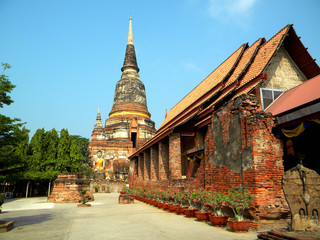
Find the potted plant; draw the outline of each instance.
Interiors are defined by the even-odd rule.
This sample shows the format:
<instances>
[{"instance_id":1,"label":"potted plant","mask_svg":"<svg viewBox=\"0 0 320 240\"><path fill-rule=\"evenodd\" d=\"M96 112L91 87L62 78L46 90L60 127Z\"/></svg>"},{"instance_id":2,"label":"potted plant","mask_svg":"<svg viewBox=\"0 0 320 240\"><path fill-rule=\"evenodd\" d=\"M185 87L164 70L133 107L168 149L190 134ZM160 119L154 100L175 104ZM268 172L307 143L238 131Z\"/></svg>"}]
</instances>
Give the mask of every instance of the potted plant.
<instances>
[{"instance_id":1,"label":"potted plant","mask_svg":"<svg viewBox=\"0 0 320 240\"><path fill-rule=\"evenodd\" d=\"M176 213L179 214L183 214L184 209L188 208L187 206L183 206L183 202L184 194L182 191L179 191L175 193L176 210Z\"/></svg>"},{"instance_id":2,"label":"potted plant","mask_svg":"<svg viewBox=\"0 0 320 240\"><path fill-rule=\"evenodd\" d=\"M245 210L246 210L252 205L253 201L253 197L249 192L247 189L239 188L241 189L231 189L228 191L227 202L230 207L233 211L235 218L234 220L229 219L228 221L228 225L231 230L237 232L247 232L250 226L250 220L245 220L244 217Z\"/></svg>"},{"instance_id":3,"label":"potted plant","mask_svg":"<svg viewBox=\"0 0 320 240\"><path fill-rule=\"evenodd\" d=\"M91 200L91 197L87 195L87 191L85 190L81 190L80 192L81 194L81 198L83 199L79 200L80 205L79 203L77 206L80 207L88 207L92 205L88 203L87 202Z\"/></svg>"},{"instance_id":4,"label":"potted plant","mask_svg":"<svg viewBox=\"0 0 320 240\"><path fill-rule=\"evenodd\" d=\"M185 191L184 194L183 200L189 204L188 209L186 209L185 208L184 213L188 218L195 217L195 212L200 210L196 208L194 208L193 204L193 200L194 200L197 194L196 191L191 192L189 191Z\"/></svg>"},{"instance_id":5,"label":"potted plant","mask_svg":"<svg viewBox=\"0 0 320 240\"><path fill-rule=\"evenodd\" d=\"M228 216L225 215L222 210L223 207L226 203L226 195L223 193L218 191L216 192L210 192L208 197L207 198L207 204L210 205L213 211L213 214L209 216L211 224L215 226L222 227L226 225L227 224Z\"/></svg>"},{"instance_id":6,"label":"potted plant","mask_svg":"<svg viewBox=\"0 0 320 240\"><path fill-rule=\"evenodd\" d=\"M93 186L93 187L96 193L99 192L100 186L98 185L97 185Z\"/></svg>"},{"instance_id":7,"label":"potted plant","mask_svg":"<svg viewBox=\"0 0 320 240\"><path fill-rule=\"evenodd\" d=\"M195 215L199 222L200 221L208 221L209 219L209 212L207 212L208 209L206 205L208 196L209 196L209 191L202 189L201 189L197 191L194 191L194 194L193 201L198 203L200 206L200 211L196 211L195 214Z\"/></svg>"},{"instance_id":8,"label":"potted plant","mask_svg":"<svg viewBox=\"0 0 320 240\"><path fill-rule=\"evenodd\" d=\"M127 192L128 188L125 186L123 186L120 191L120 194L125 194Z\"/></svg>"}]
</instances>

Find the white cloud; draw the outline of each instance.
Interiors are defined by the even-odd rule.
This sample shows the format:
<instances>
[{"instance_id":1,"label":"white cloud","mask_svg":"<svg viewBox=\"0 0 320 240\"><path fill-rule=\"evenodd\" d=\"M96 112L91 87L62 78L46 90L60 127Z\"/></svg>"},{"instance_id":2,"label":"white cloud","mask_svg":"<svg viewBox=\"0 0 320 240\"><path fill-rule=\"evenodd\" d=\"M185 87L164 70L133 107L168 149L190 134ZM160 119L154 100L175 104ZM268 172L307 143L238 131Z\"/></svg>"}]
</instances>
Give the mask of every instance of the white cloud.
<instances>
[{"instance_id":1,"label":"white cloud","mask_svg":"<svg viewBox=\"0 0 320 240\"><path fill-rule=\"evenodd\" d=\"M199 71L200 69L197 65L189 61L185 62L183 64L186 69L194 71Z\"/></svg>"},{"instance_id":2,"label":"white cloud","mask_svg":"<svg viewBox=\"0 0 320 240\"><path fill-rule=\"evenodd\" d=\"M209 3L208 12L210 16L224 22L228 22L231 21L235 23L236 24L241 24L245 23L251 15L251 11L258 0L209 0Z\"/></svg>"}]
</instances>

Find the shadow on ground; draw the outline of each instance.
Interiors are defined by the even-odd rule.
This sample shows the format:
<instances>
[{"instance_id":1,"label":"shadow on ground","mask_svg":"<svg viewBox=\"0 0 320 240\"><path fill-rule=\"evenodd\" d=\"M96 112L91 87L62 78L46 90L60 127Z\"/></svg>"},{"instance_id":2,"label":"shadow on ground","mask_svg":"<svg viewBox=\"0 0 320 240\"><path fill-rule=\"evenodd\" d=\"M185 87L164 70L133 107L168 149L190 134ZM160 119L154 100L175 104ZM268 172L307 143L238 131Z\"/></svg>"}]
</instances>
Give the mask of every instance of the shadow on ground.
<instances>
[{"instance_id":1,"label":"shadow on ground","mask_svg":"<svg viewBox=\"0 0 320 240\"><path fill-rule=\"evenodd\" d=\"M43 222L48 221L52 219L52 214L37 214L39 215L22 216L18 217L6 218L0 220L7 221L14 221L14 227L19 227L29 225L38 224Z\"/></svg>"}]
</instances>

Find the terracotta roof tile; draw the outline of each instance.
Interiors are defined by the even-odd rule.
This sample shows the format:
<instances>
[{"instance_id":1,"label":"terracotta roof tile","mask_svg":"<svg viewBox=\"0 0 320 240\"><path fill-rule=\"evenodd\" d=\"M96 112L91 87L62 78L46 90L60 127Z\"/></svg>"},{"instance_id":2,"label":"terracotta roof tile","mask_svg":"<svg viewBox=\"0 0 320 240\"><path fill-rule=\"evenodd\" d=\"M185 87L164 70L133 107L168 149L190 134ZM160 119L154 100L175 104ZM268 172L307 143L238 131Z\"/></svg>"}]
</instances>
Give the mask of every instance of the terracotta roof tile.
<instances>
[{"instance_id":1,"label":"terracotta roof tile","mask_svg":"<svg viewBox=\"0 0 320 240\"><path fill-rule=\"evenodd\" d=\"M218 101L223 99L226 95L231 94L233 99L242 94L248 93L258 86L266 77L264 71L281 45L283 44L294 47L295 40L298 39L291 25L287 25L268 41L261 45L266 40L262 39L258 40L247 49L247 43L241 46L206 78L179 102L170 110L166 118L157 131L155 136L146 142L141 149L136 152L132 156L137 154L150 145L168 135L176 125L193 116L197 111L199 116L203 113L205 117L206 110L210 110L211 106L215 105ZM311 64L314 70L309 74L314 74L318 73L319 67L315 64ZM209 99L213 101L209 106L203 104ZM199 112L198 106L207 106ZM217 99L213 99L216 95ZM289 33L289 38L286 37ZM290 51L294 52L292 49ZM310 59L312 58L308 55Z\"/></svg>"},{"instance_id":2,"label":"terracotta roof tile","mask_svg":"<svg viewBox=\"0 0 320 240\"><path fill-rule=\"evenodd\" d=\"M259 48L261 45L265 40L262 38L260 38L246 50L243 54L239 63L234 71L230 77L226 82L221 95L215 101L215 103L219 102L220 100L230 93L233 89L228 89L229 86L240 80L243 75L248 69L250 65L257 53Z\"/></svg>"},{"instance_id":3,"label":"terracotta roof tile","mask_svg":"<svg viewBox=\"0 0 320 240\"><path fill-rule=\"evenodd\" d=\"M232 69L235 65L239 59L246 45L242 45L227 59L217 68L206 78L198 85L187 95L170 110L166 118L159 128L160 129L177 116L185 110L191 105L195 103L198 99L204 96L207 92L211 90L219 84Z\"/></svg>"},{"instance_id":4,"label":"terracotta roof tile","mask_svg":"<svg viewBox=\"0 0 320 240\"><path fill-rule=\"evenodd\" d=\"M280 46L285 36L292 25L288 25L282 29L273 37L263 45L260 48L254 60L250 66L247 72L243 78L240 82L238 89L242 87L260 75L267 66L271 59L274 55L276 51Z\"/></svg>"}]
</instances>

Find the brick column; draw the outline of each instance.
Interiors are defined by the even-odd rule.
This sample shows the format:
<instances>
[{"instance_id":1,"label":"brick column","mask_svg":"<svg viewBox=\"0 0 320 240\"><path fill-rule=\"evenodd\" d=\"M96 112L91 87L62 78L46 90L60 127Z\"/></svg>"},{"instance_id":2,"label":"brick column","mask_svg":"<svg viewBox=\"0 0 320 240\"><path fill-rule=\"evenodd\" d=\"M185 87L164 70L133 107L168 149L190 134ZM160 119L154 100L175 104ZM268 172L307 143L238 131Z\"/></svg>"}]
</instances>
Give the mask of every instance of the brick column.
<instances>
[{"instance_id":1,"label":"brick column","mask_svg":"<svg viewBox=\"0 0 320 240\"><path fill-rule=\"evenodd\" d=\"M159 157L158 148L158 144L154 144L156 145L151 146L150 150L151 166L151 180L158 180L159 178Z\"/></svg>"},{"instance_id":2,"label":"brick column","mask_svg":"<svg viewBox=\"0 0 320 240\"><path fill-rule=\"evenodd\" d=\"M140 153L138 157L138 165L139 169L138 170L139 177L137 178L141 179L144 179L144 154L142 153Z\"/></svg>"},{"instance_id":3,"label":"brick column","mask_svg":"<svg viewBox=\"0 0 320 240\"><path fill-rule=\"evenodd\" d=\"M169 135L169 166L170 178L176 179L180 179L181 177L181 138L179 133L174 133Z\"/></svg>"},{"instance_id":4,"label":"brick column","mask_svg":"<svg viewBox=\"0 0 320 240\"><path fill-rule=\"evenodd\" d=\"M165 180L169 178L169 143L167 138L163 139L159 142L159 149L158 153L159 157L159 176L160 180Z\"/></svg>"},{"instance_id":5,"label":"brick column","mask_svg":"<svg viewBox=\"0 0 320 240\"><path fill-rule=\"evenodd\" d=\"M145 177L144 179L148 181L149 180L151 180L150 165L150 149L147 149L143 152L144 156L144 170L145 174L144 177Z\"/></svg>"}]
</instances>

